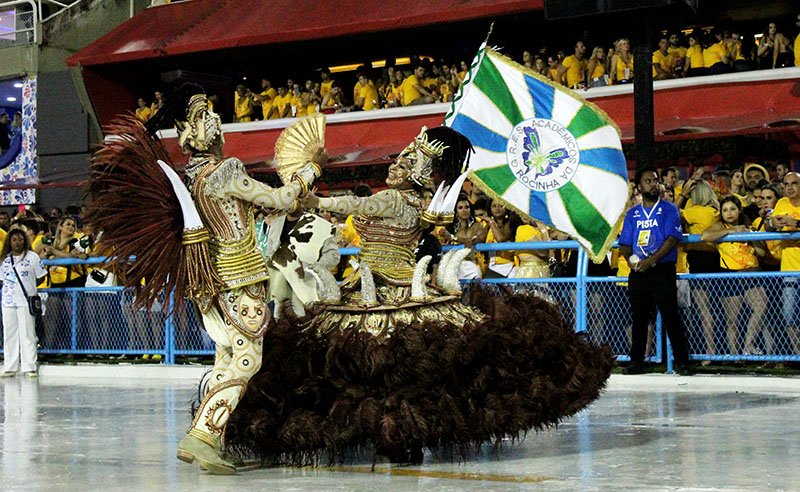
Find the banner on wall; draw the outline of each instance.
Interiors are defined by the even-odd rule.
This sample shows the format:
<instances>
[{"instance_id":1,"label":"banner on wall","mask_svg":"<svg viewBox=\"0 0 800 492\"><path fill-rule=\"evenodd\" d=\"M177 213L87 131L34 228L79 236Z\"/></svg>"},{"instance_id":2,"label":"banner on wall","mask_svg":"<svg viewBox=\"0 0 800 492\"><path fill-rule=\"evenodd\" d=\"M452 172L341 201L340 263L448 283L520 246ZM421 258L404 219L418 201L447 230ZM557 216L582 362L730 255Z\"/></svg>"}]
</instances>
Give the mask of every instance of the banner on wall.
<instances>
[{"instance_id":1,"label":"banner on wall","mask_svg":"<svg viewBox=\"0 0 800 492\"><path fill-rule=\"evenodd\" d=\"M12 147L5 155L15 155L12 161L0 170L0 182L4 185L15 185L34 184L38 183L38 161L36 147L37 138L36 131L36 98L37 82L36 77L28 77L22 80L22 123L19 133L12 137ZM11 189L7 190L0 190L0 205L34 204L36 195L34 189Z\"/></svg>"}]
</instances>

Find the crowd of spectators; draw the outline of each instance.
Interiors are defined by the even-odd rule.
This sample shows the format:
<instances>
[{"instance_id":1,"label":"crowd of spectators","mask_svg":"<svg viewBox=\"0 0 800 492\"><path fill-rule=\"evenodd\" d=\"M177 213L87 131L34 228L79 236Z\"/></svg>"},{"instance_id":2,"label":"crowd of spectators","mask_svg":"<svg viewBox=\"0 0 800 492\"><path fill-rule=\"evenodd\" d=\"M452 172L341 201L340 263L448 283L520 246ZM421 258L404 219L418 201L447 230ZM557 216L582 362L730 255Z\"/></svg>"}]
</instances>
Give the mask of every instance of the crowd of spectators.
<instances>
[{"instance_id":1,"label":"crowd of spectators","mask_svg":"<svg viewBox=\"0 0 800 492\"><path fill-rule=\"evenodd\" d=\"M105 291L96 288L118 285L117 276L99 265L84 264L50 265L46 267L47 273L37 288L95 288L89 295L82 296L79 305L79 325L84 327L77 347L104 350L154 351L163 344L163 331L164 321L163 304L158 303L150 310L135 308L133 296L112 289ZM9 231L18 229L24 232L33 251L43 259L85 259L106 256L111 252L102 243L102 235L82 223L82 206L71 205L63 209L55 207L48 212L21 205L13 214L0 209L0 245L4 242ZM40 347L44 349L65 349L71 346L72 311L75 307L69 292L40 292L45 310L44 315L38 320L36 329ZM110 303L115 295L122 312L127 335L125 344L120 345L119 331ZM176 317L180 331L188 332L186 313L181 313ZM152 360L160 360L161 355L152 355ZM145 354L141 358L150 359L152 354Z\"/></svg>"},{"instance_id":2,"label":"crowd of spectators","mask_svg":"<svg viewBox=\"0 0 800 492\"><path fill-rule=\"evenodd\" d=\"M800 271L800 247L797 241L716 242L728 234L755 231L800 230L800 176L780 161L772 172L762 165L751 163L740 169L697 170L683 181L679 167L663 168L660 178L660 199L674 203L679 208L685 234L700 234L703 242L680 245L676 269L679 274L766 271ZM722 354L743 355L774 354L791 344L792 353L800 353L798 330L789 322L797 317L795 284L780 285L755 279L743 279L722 284L717 281L678 281L684 308L693 307L693 322L689 323L690 331L709 355ZM565 235L535 220L520 217L467 181L458 199L453 224L428 231L442 245L464 245L470 248L480 243L545 241L569 239ZM25 232L35 253L44 258L84 258L108 254L96 232L81 226L81 207L71 206L64 212L55 207L46 214L22 207L13 214L0 210L0 242L11 228ZM132 297L116 292L127 330L126 346L115 346L110 333L123 329L107 313L109 299L102 290L87 298L81 317L86 328L83 342L86 346L148 351L161 345L164 315L161 304L148 311L134 309ZM465 279L490 278L546 278L554 276L575 277L578 255L570 249L545 248L491 252L471 252L458 274ZM40 334L40 345L46 349L68 348L71 305L67 295L49 294ZM89 265L50 266L41 287L96 287L117 285L114 273ZM340 247L360 247L360 240L350 217L320 211L321 216L336 225L336 239ZM590 293L590 309L598 312L589 329L600 342L606 339L604 324L614 323L599 289ZM617 251L612 251L601 265L590 264L589 276L628 276L630 267ZM341 279L358 266L353 257L344 256L334 275ZM632 208L642 202L638 187L630 185L627 207ZM351 191L358 196L370 196L374 190L363 183ZM189 324L185 313L177 319L178 330L187 333ZM725 319L725 337L716 337L716 319ZM744 327L739 326L742 310L750 312ZM785 319L786 328L774 326L779 318ZM433 190L425 190L423 198L430 200Z\"/></svg>"},{"instance_id":3,"label":"crowd of spectators","mask_svg":"<svg viewBox=\"0 0 800 492\"><path fill-rule=\"evenodd\" d=\"M231 115L231 122L242 122L304 116L318 112L329 113L372 110L451 101L466 78L469 68L468 60L454 62L413 56L408 64L400 65L389 59L382 69L372 69L369 64L360 65L355 72L356 80L351 92L352 74L345 72L333 73L326 67L304 82L290 78L284 83L276 83L270 78L262 78L258 87L248 86L245 79L235 88L232 108L222 108L222 113ZM770 22L761 34L726 28L696 29L670 32L663 31L655 40L657 48L652 55L652 71L654 80L660 80L795 66L800 66L800 33L793 38L780 30L775 22ZM528 69L558 84L575 89L585 89L634 82L634 65L633 48L629 39L623 37L606 44L592 42L588 31L566 51L544 46L535 51L525 50L517 61ZM138 100L136 114L144 122L156 112L163 102L163 93L157 90L150 105L143 97ZM800 29L800 15L795 23ZM212 95L212 102L219 99Z\"/></svg>"}]
</instances>

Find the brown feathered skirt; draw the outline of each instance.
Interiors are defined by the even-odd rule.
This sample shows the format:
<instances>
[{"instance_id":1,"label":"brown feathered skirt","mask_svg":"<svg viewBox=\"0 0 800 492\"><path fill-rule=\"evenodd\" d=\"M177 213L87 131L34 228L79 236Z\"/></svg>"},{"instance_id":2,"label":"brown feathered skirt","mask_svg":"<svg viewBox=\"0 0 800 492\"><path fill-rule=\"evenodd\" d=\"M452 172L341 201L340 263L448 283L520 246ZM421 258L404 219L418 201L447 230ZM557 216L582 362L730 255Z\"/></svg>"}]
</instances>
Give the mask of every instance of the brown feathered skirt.
<instances>
[{"instance_id":1,"label":"brown feathered skirt","mask_svg":"<svg viewBox=\"0 0 800 492\"><path fill-rule=\"evenodd\" d=\"M259 373L250 380L245 395L230 418L224 437L227 448L238 454L271 463L301 465L318 462L338 462L358 452L385 456L394 461L407 461L424 448L464 455L482 444L497 445L503 437L519 437L527 431L552 426L589 405L602 392L614 363L610 349L591 344L585 337L564 326L557 308L539 297L520 295L493 297L479 287L471 287L471 303L488 316L465 326L441 321L397 326L389 337L377 336L362 330L333 330L323 333L312 328L312 319L281 319L265 334L263 364Z\"/></svg>"}]
</instances>

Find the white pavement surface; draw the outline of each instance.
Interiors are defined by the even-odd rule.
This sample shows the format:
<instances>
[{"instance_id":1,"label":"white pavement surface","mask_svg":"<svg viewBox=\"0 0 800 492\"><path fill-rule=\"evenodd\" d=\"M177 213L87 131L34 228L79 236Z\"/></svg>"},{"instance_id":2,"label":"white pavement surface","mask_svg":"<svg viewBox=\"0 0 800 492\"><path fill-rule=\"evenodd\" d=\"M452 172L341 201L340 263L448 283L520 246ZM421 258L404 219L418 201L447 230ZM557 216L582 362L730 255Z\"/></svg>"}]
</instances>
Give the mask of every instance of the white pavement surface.
<instances>
[{"instance_id":1,"label":"white pavement surface","mask_svg":"<svg viewBox=\"0 0 800 492\"><path fill-rule=\"evenodd\" d=\"M612 377L607 392L588 409L554 429L528 436L520 443L506 442L498 453L486 449L462 462L426 454L424 465L401 467L380 464L370 473L368 460L331 468L266 468L246 470L233 477L214 477L174 458L177 443L190 422L189 405L205 367L125 366L42 366L39 380L16 378L0 380L3 408L0 463L0 490L231 490L398 491L523 490L550 491L638 490L647 491L745 491L800 490L800 382L799 378L645 375Z\"/></svg>"}]
</instances>

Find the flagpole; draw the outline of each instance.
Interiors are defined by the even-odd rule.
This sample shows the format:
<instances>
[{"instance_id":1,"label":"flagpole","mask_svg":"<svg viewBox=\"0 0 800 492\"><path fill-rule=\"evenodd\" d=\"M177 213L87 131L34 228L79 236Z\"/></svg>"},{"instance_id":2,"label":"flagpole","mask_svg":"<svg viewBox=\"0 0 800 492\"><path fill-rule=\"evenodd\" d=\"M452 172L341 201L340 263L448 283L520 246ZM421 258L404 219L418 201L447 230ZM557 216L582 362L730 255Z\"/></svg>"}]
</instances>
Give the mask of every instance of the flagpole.
<instances>
[{"instance_id":1,"label":"flagpole","mask_svg":"<svg viewBox=\"0 0 800 492\"><path fill-rule=\"evenodd\" d=\"M489 37L490 37L493 31L493 26L494 28L495 21L492 21L492 23L490 25L487 35L483 44L487 46L488 46Z\"/></svg>"}]
</instances>

